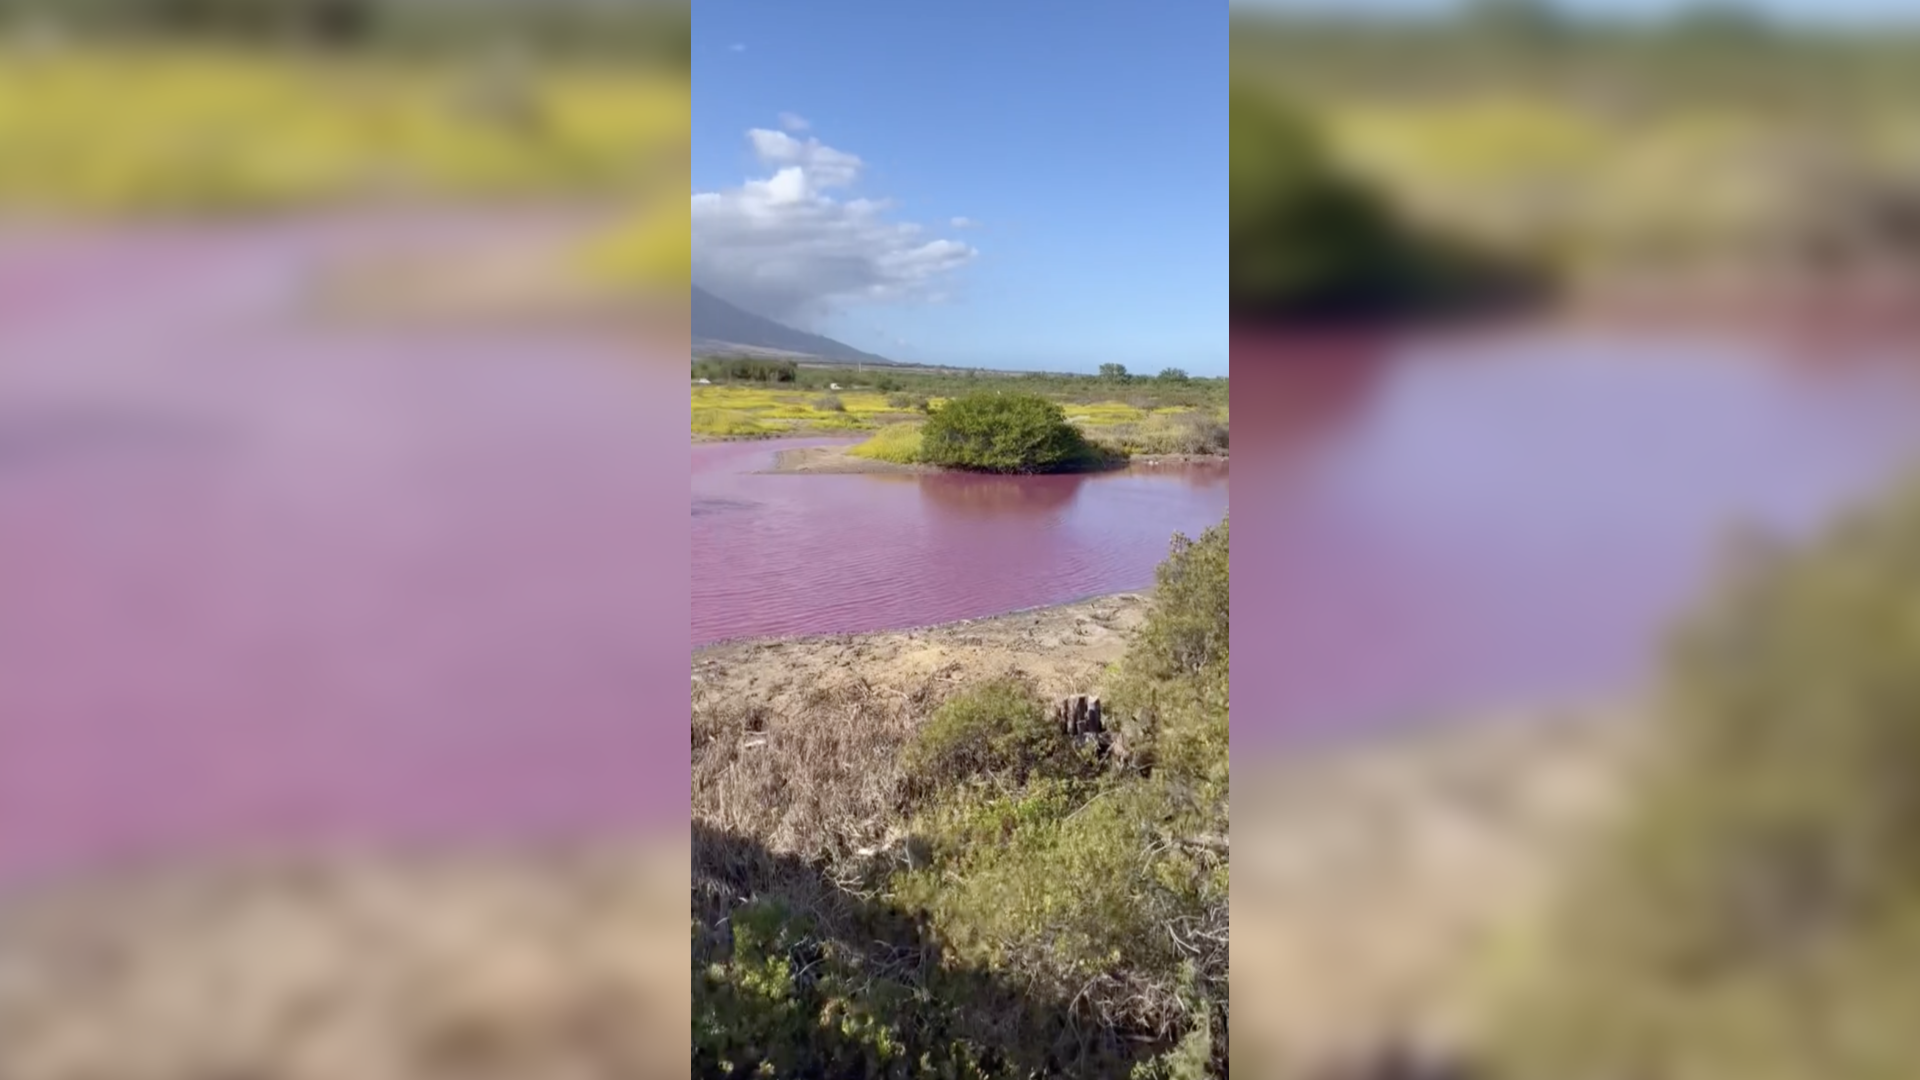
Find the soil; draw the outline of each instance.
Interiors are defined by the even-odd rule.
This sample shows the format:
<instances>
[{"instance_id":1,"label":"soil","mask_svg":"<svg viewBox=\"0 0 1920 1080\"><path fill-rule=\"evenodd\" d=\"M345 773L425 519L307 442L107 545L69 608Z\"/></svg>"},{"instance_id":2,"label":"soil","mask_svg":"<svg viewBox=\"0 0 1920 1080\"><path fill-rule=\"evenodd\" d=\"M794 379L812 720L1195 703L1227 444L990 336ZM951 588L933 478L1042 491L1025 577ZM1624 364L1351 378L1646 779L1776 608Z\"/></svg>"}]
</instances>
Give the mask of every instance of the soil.
<instances>
[{"instance_id":1,"label":"soil","mask_svg":"<svg viewBox=\"0 0 1920 1080\"><path fill-rule=\"evenodd\" d=\"M13 906L0 919L0 1074L12 1080L170 1080L242 1076L257 1080L541 1080L674 1074L683 1065L690 1014L685 971L685 896L690 853L686 841L657 839L593 851L422 859L339 858L324 863L201 867L147 879L97 883Z\"/></svg>"},{"instance_id":2,"label":"soil","mask_svg":"<svg viewBox=\"0 0 1920 1080\"><path fill-rule=\"evenodd\" d=\"M1639 708L1619 704L1547 716L1537 714L1477 718L1286 758L1235 760L1239 844L1231 878L1234 951L1241 956L1232 978L1237 1056L1276 1062L1340 1060L1404 1038L1471 1056L1476 1034L1509 986L1500 985L1555 899L1570 867L1622 805L1628 770L1646 727Z\"/></svg>"},{"instance_id":3,"label":"soil","mask_svg":"<svg viewBox=\"0 0 1920 1080\"><path fill-rule=\"evenodd\" d=\"M414 324L555 326L564 328L626 325L660 315L661 299L621 283L594 279L576 266L576 248L592 235L575 228L550 235L467 242L460 251L383 252L374 257L345 261L317 276L309 302L315 314L335 321Z\"/></svg>"},{"instance_id":4,"label":"soil","mask_svg":"<svg viewBox=\"0 0 1920 1080\"><path fill-rule=\"evenodd\" d=\"M1133 631L1145 621L1148 600L1144 594L1120 594L1028 611L914 629L859 635L749 640L711 645L692 653L692 678L695 691L749 699L778 711L797 711L818 692L857 680L885 690L908 694L930 682L960 684L1012 673L1024 674L1049 695L1097 692L1104 668L1121 657Z\"/></svg>"}]
</instances>

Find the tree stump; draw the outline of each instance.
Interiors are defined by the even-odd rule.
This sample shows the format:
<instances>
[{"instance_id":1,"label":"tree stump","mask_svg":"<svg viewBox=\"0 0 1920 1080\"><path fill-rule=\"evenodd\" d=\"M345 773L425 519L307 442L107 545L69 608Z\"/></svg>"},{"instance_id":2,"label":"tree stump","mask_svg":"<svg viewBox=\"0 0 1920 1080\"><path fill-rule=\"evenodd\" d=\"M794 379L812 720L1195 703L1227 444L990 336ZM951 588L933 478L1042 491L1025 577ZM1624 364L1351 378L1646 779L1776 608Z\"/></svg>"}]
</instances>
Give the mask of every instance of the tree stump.
<instances>
[{"instance_id":1,"label":"tree stump","mask_svg":"<svg viewBox=\"0 0 1920 1080\"><path fill-rule=\"evenodd\" d=\"M1076 695L1065 698L1054 707L1055 719L1064 734L1072 737L1104 732L1101 701L1097 696Z\"/></svg>"}]
</instances>

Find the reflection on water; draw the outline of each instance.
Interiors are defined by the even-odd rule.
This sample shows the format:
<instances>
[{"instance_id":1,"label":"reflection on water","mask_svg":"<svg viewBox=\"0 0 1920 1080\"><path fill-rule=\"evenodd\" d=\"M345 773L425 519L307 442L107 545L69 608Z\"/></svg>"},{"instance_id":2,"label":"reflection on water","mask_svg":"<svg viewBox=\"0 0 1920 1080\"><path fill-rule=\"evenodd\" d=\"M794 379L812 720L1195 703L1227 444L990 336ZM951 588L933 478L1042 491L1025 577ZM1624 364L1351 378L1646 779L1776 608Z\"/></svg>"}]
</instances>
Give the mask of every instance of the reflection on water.
<instances>
[{"instance_id":1,"label":"reflection on water","mask_svg":"<svg viewBox=\"0 0 1920 1080\"><path fill-rule=\"evenodd\" d=\"M882 629L970 618L1148 586L1174 532L1197 533L1220 519L1227 505L1227 467L1168 467L1071 476L1003 477L953 475L763 475L778 450L828 440L793 440L780 443L711 444L694 447L693 637L696 645L737 637Z\"/></svg>"},{"instance_id":2,"label":"reflection on water","mask_svg":"<svg viewBox=\"0 0 1920 1080\"><path fill-rule=\"evenodd\" d=\"M724 499L707 499L695 498L692 504L692 516L696 518L724 514L744 512L752 509L755 504L744 500Z\"/></svg>"},{"instance_id":3,"label":"reflection on water","mask_svg":"<svg viewBox=\"0 0 1920 1080\"><path fill-rule=\"evenodd\" d=\"M1346 728L1540 700L1616 692L1645 670L1666 625L1706 582L1722 538L1740 522L1802 532L1882 482L1920 448L1920 372L1910 349L1856 340L1762 344L1721 338L1495 333L1392 343L1366 337L1235 341L1241 494L1235 559L1236 640L1253 642L1235 671L1236 747L1288 730Z\"/></svg>"},{"instance_id":4,"label":"reflection on water","mask_svg":"<svg viewBox=\"0 0 1920 1080\"><path fill-rule=\"evenodd\" d=\"M934 475L917 478L921 494L930 510L943 514L965 516L979 514L1047 517L1064 509L1076 499L1087 479L1080 475L1023 477L997 476Z\"/></svg>"}]
</instances>

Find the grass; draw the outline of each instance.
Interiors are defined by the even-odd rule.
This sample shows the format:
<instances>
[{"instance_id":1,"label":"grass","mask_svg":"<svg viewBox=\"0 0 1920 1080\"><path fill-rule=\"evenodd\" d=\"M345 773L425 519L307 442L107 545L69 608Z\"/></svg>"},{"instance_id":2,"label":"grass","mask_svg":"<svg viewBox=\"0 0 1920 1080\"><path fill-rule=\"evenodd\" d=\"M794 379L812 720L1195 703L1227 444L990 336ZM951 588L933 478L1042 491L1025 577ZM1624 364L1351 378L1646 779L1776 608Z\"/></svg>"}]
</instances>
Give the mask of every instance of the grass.
<instances>
[{"instance_id":1,"label":"grass","mask_svg":"<svg viewBox=\"0 0 1920 1080\"><path fill-rule=\"evenodd\" d=\"M1653 269L1671 273L1769 253L1789 259L1797 236L1846 237L1850 220L1877 234L1869 212L1883 196L1904 191L1910 200L1920 144L1906 118L1920 37L1894 32L1881 40L1786 33L1714 40L1658 28L1636 31L1574 25L1542 44L1467 24L1313 24L1249 17L1235 20L1234 50L1259 86L1304 111L1341 165L1418 221L1485 244L1566 284Z\"/></svg>"},{"instance_id":2,"label":"grass","mask_svg":"<svg viewBox=\"0 0 1920 1080\"><path fill-rule=\"evenodd\" d=\"M693 385L694 434L706 438L761 438L782 435L873 432L868 441L848 450L856 456L899 464L918 462L920 426L926 415L920 404L935 410L951 398L921 392L922 387L940 387L955 395L995 388L1038 393L1062 405L1067 417L1099 450L1129 456L1226 455L1228 414L1223 380L1197 380L1186 386L1161 385L1148 379L1119 383L1090 376L1032 376L998 373L961 377L835 372L824 378L802 368L805 382ZM840 403L841 409L821 408L822 390L835 383L843 389L825 394ZM910 389L881 389L882 382L892 387L905 383Z\"/></svg>"},{"instance_id":3,"label":"grass","mask_svg":"<svg viewBox=\"0 0 1920 1080\"><path fill-rule=\"evenodd\" d=\"M305 58L223 47L178 44L18 51L0 61L0 204L15 210L93 216L223 214L389 198L476 200L562 195L608 197L677 209L684 221L685 177L661 169L686 142L689 87L684 78L647 68L581 61L538 68L506 81L453 59L408 62L372 54ZM660 259L655 232L640 228L643 265ZM613 245L630 262L634 236Z\"/></svg>"},{"instance_id":4,"label":"grass","mask_svg":"<svg viewBox=\"0 0 1920 1080\"><path fill-rule=\"evenodd\" d=\"M738 410L696 406L692 413L692 430L695 435L726 438L763 437L780 433L780 429L768 426L750 412Z\"/></svg>"},{"instance_id":5,"label":"grass","mask_svg":"<svg viewBox=\"0 0 1920 1080\"><path fill-rule=\"evenodd\" d=\"M882 428L865 441L849 449L847 453L861 458L903 465L917 464L921 462L921 425L916 423L900 423Z\"/></svg>"}]
</instances>

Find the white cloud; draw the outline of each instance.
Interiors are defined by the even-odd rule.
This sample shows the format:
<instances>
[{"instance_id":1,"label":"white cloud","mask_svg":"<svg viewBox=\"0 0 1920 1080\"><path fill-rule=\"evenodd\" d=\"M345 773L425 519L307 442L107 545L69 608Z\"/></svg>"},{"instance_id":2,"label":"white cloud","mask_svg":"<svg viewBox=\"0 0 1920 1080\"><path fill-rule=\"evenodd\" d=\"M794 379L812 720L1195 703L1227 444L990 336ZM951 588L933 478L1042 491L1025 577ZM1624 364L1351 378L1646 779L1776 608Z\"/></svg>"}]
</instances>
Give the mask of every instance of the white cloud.
<instances>
[{"instance_id":1,"label":"white cloud","mask_svg":"<svg viewBox=\"0 0 1920 1080\"><path fill-rule=\"evenodd\" d=\"M866 165L859 156L779 131L754 128L746 137L767 174L728 190L697 193L692 196L692 263L694 280L722 296L768 317L804 326L852 303L943 302L947 278L977 255L974 248L958 240L930 237L920 224L890 220L888 202L862 197L837 197L833 192L856 185Z\"/></svg>"},{"instance_id":2,"label":"white cloud","mask_svg":"<svg viewBox=\"0 0 1920 1080\"><path fill-rule=\"evenodd\" d=\"M779 116L779 122L784 129L790 132L800 132L808 130L810 126L809 122L803 117L790 112L782 112Z\"/></svg>"},{"instance_id":3,"label":"white cloud","mask_svg":"<svg viewBox=\"0 0 1920 1080\"><path fill-rule=\"evenodd\" d=\"M950 221L951 227L955 229L965 229L976 228L980 225L977 221L963 216L955 216Z\"/></svg>"},{"instance_id":4,"label":"white cloud","mask_svg":"<svg viewBox=\"0 0 1920 1080\"><path fill-rule=\"evenodd\" d=\"M735 43L729 45L729 51L736 53L744 53L747 49L746 43Z\"/></svg>"}]
</instances>

